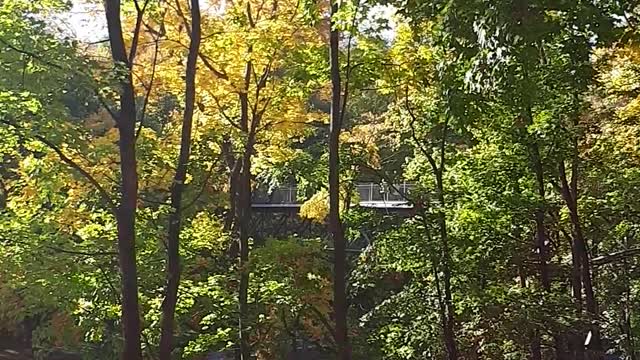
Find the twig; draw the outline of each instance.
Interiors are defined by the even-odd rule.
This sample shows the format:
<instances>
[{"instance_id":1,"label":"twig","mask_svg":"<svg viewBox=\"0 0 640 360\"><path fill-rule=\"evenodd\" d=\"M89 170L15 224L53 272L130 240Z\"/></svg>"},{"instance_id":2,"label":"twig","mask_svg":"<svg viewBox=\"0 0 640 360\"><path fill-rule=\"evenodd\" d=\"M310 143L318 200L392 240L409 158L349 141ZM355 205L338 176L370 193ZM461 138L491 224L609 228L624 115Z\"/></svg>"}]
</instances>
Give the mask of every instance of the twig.
<instances>
[{"instance_id":1,"label":"twig","mask_svg":"<svg viewBox=\"0 0 640 360\"><path fill-rule=\"evenodd\" d=\"M118 296L118 292L115 287L111 281L107 272L100 266L96 264L96 267L99 269L108 285L111 291L111 293L113 297L116 304L121 304L120 297Z\"/></svg>"},{"instance_id":2,"label":"twig","mask_svg":"<svg viewBox=\"0 0 640 360\"><path fill-rule=\"evenodd\" d=\"M314 306L310 304L308 304L308 308L312 311L313 315L314 313L318 319L329 333L331 335L331 339L334 346L336 345L335 343L336 339L335 336L336 336L333 328L324 315Z\"/></svg>"},{"instance_id":3,"label":"twig","mask_svg":"<svg viewBox=\"0 0 640 360\"><path fill-rule=\"evenodd\" d=\"M425 156L434 170L439 171L438 167L431 153L427 152L424 148L417 137L415 127L415 122L417 122L417 119L415 115L410 106L408 94L408 85L405 91L405 105L408 112L411 118L410 125L411 131L411 135L414 142L418 148Z\"/></svg>"},{"instance_id":4,"label":"twig","mask_svg":"<svg viewBox=\"0 0 640 360\"><path fill-rule=\"evenodd\" d=\"M207 185L213 173L214 164L218 163L216 162L217 163L212 163L203 182L203 184L198 193L189 203L183 206L183 210L189 208L194 205L204 192Z\"/></svg>"},{"instance_id":5,"label":"twig","mask_svg":"<svg viewBox=\"0 0 640 360\"><path fill-rule=\"evenodd\" d=\"M146 89L143 105L141 112L140 121L139 126L136 132L135 137L136 141L138 139L144 124L144 122L146 115L146 110L149 102L150 94L151 94L155 77L157 64L157 58L159 51L159 36L156 36L155 41L155 48L154 52L153 61L152 71L148 87Z\"/></svg>"},{"instance_id":6,"label":"twig","mask_svg":"<svg viewBox=\"0 0 640 360\"><path fill-rule=\"evenodd\" d=\"M4 39L0 37L0 42L9 48L17 52L28 56L38 60L39 61L45 64L56 68L62 70L65 68L59 64L52 62L37 54L30 51L18 48L10 43Z\"/></svg>"}]
</instances>

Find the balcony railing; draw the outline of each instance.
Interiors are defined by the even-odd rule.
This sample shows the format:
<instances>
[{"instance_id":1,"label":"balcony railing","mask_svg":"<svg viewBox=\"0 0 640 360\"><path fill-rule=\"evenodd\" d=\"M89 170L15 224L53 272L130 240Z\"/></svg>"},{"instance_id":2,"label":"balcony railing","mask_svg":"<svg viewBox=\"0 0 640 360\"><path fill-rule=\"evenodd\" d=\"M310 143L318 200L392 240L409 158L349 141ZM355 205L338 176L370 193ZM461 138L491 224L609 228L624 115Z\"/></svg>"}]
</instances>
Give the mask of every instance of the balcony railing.
<instances>
[{"instance_id":1,"label":"balcony railing","mask_svg":"<svg viewBox=\"0 0 640 360\"><path fill-rule=\"evenodd\" d=\"M407 199L413 187L412 184L405 183L392 186L373 183L366 184L357 184L356 187L359 197L360 203L408 203Z\"/></svg>"},{"instance_id":2,"label":"balcony railing","mask_svg":"<svg viewBox=\"0 0 640 360\"><path fill-rule=\"evenodd\" d=\"M354 187L359 197L359 205L364 207L379 208L410 208L411 206L407 200L414 186L408 183L397 184L393 186L374 183L359 183ZM297 190L295 186L277 188L269 193L262 191L255 191L252 203L253 207L296 207L300 205L300 201L298 201Z\"/></svg>"}]
</instances>

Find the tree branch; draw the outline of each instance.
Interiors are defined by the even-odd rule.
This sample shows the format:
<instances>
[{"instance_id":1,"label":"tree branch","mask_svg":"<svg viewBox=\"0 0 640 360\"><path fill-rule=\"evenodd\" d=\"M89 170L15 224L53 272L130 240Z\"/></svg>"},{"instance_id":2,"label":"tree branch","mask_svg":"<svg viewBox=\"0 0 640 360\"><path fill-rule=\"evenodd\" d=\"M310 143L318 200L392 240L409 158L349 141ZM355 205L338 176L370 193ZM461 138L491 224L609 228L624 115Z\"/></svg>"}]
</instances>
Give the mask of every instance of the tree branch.
<instances>
[{"instance_id":1,"label":"tree branch","mask_svg":"<svg viewBox=\"0 0 640 360\"><path fill-rule=\"evenodd\" d=\"M95 187L114 215L116 214L117 208L113 199L100 183L88 172L70 158L56 145L41 135L33 135L36 139L44 144L56 153L62 161L75 170L90 183ZM1 122L17 129L21 129L20 127L13 123L4 119L0 119ZM27 136L17 131L17 135L27 139Z\"/></svg>"},{"instance_id":2,"label":"tree branch","mask_svg":"<svg viewBox=\"0 0 640 360\"><path fill-rule=\"evenodd\" d=\"M143 17L147 6L150 0L145 0L145 1L142 7L140 7L139 0L134 0L135 7L136 11L136 21L133 33L133 37L128 60L130 70L133 66L134 61L137 51L139 39L140 32L143 21Z\"/></svg>"},{"instance_id":3,"label":"tree branch","mask_svg":"<svg viewBox=\"0 0 640 360\"><path fill-rule=\"evenodd\" d=\"M135 139L138 139L144 124L144 122L146 115L146 110L149 102L150 94L151 94L155 77L157 64L157 58L159 51L159 36L156 36L155 41L155 47L153 59L152 71L148 87L146 87L146 91L142 108L140 118L140 122L137 130L135 135Z\"/></svg>"},{"instance_id":4,"label":"tree branch","mask_svg":"<svg viewBox=\"0 0 640 360\"><path fill-rule=\"evenodd\" d=\"M62 65L52 62L46 59L42 56L27 50L21 49L15 46L1 37L0 38L0 42L10 49L22 54L33 58L45 64L53 67L57 69L63 70L64 68Z\"/></svg>"},{"instance_id":5,"label":"tree branch","mask_svg":"<svg viewBox=\"0 0 640 360\"><path fill-rule=\"evenodd\" d=\"M216 69L215 68L208 57L203 54L200 53L199 56L206 68L210 70L215 76L221 79L228 80L229 80L228 75Z\"/></svg>"},{"instance_id":6,"label":"tree branch","mask_svg":"<svg viewBox=\"0 0 640 360\"><path fill-rule=\"evenodd\" d=\"M242 128L238 124L233 121L233 118L227 115L226 112L220 103L217 97L212 95L211 97L212 97L217 106L220 113L224 119L228 121L230 125L238 129L238 130L242 130Z\"/></svg>"},{"instance_id":7,"label":"tree branch","mask_svg":"<svg viewBox=\"0 0 640 360\"><path fill-rule=\"evenodd\" d=\"M215 166L217 163L212 163L209 169L201 187L199 191L193 199L188 203L183 206L183 210L189 208L194 205L204 192L207 185L213 173L213 170Z\"/></svg>"},{"instance_id":8,"label":"tree branch","mask_svg":"<svg viewBox=\"0 0 640 360\"><path fill-rule=\"evenodd\" d=\"M609 264L618 261L633 257L640 255L640 248L631 248L633 249L628 249L596 257L591 259L591 265L596 266Z\"/></svg>"},{"instance_id":9,"label":"tree branch","mask_svg":"<svg viewBox=\"0 0 640 360\"><path fill-rule=\"evenodd\" d=\"M352 46L353 34L357 17L358 11L360 7L360 1L358 1L356 8L353 15L352 21L347 47L347 52L346 67L347 71L345 75L344 89L340 113L340 118L339 122L340 128L342 128L344 120L346 109L349 92L349 87L350 79L352 71L355 67L351 67L351 50Z\"/></svg>"},{"instance_id":10,"label":"tree branch","mask_svg":"<svg viewBox=\"0 0 640 360\"><path fill-rule=\"evenodd\" d=\"M324 314L323 314L314 306L308 303L308 307L311 311L318 319L329 333L334 346L335 346L335 332L333 328L327 319Z\"/></svg>"},{"instance_id":11,"label":"tree branch","mask_svg":"<svg viewBox=\"0 0 640 360\"><path fill-rule=\"evenodd\" d=\"M412 110L410 106L408 94L408 85L405 91L405 106L411 118L410 124L411 131L411 135L414 142L418 148L425 156L430 164L434 171L438 172L439 169L432 154L425 149L421 144L421 143L417 137L416 132L415 126L415 122L417 122L417 118Z\"/></svg>"}]
</instances>

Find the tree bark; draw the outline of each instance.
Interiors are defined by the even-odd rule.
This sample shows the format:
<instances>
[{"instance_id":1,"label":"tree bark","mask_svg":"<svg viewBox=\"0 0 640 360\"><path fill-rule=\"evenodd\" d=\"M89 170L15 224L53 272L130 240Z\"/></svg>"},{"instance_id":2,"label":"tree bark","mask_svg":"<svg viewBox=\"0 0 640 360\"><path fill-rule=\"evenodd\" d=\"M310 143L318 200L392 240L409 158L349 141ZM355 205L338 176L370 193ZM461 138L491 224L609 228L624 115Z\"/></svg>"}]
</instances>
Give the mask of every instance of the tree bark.
<instances>
[{"instance_id":1,"label":"tree bark","mask_svg":"<svg viewBox=\"0 0 640 360\"><path fill-rule=\"evenodd\" d=\"M541 204L535 209L536 237L536 244L538 251L539 264L541 284L544 290L549 292L551 288L550 278L548 268L547 239L544 221L545 205L544 207L545 192L544 173L537 142L534 139L530 147L531 156L533 163L533 169L535 174L537 190Z\"/></svg>"},{"instance_id":2,"label":"tree bark","mask_svg":"<svg viewBox=\"0 0 640 360\"><path fill-rule=\"evenodd\" d=\"M339 138L341 130L341 82L339 58L339 32L335 27L335 17L339 7L337 1L331 0L331 24L329 40L330 44L330 73L332 88L332 97L329 142L329 231L334 244L334 302L335 334L337 349L337 360L350 360L351 352L347 331L347 315L348 309L346 289L346 243L340 216L340 185L339 174L340 170L339 147Z\"/></svg>"},{"instance_id":3,"label":"tree bark","mask_svg":"<svg viewBox=\"0 0 640 360\"><path fill-rule=\"evenodd\" d=\"M445 347L448 353L448 348L445 333L444 335L445 330L448 326L448 318L447 313L446 300L442 290L442 287L440 277L440 270L439 266L442 262L439 256L434 253L431 258L433 264L432 269L434 279L433 283L435 283L440 321L443 331L443 342L445 342ZM428 243L431 243L433 240L426 212L423 207L420 210L423 225Z\"/></svg>"},{"instance_id":4,"label":"tree bark","mask_svg":"<svg viewBox=\"0 0 640 360\"><path fill-rule=\"evenodd\" d=\"M444 297L446 308L446 319L444 331L444 338L449 360L458 360L458 355L455 332L455 309L452 301L451 280L451 270L450 266L451 260L444 209L442 209L439 215L440 230L442 250L442 258ZM441 204L444 204L444 197L440 195L439 196ZM438 187L441 194L441 178Z\"/></svg>"},{"instance_id":5,"label":"tree bark","mask_svg":"<svg viewBox=\"0 0 640 360\"><path fill-rule=\"evenodd\" d=\"M631 302L631 292L630 275L628 269L628 265L626 261L624 261L623 266L624 271L625 291L625 299L623 307L623 326L626 339L627 354L631 360L637 360L634 337L631 320L632 309L630 308ZM628 239L627 237L625 245L628 247Z\"/></svg>"},{"instance_id":6,"label":"tree bark","mask_svg":"<svg viewBox=\"0 0 640 360\"><path fill-rule=\"evenodd\" d=\"M597 304L593 287L592 280L589 254L586 241L583 234L577 206L577 183L578 159L576 154L573 159L571 181L571 185L568 181L564 161L561 161L559 165L559 171L562 195L569 210L570 218L573 230L575 261L579 263L580 273L582 281L582 289L584 289L586 309L592 321L597 317ZM592 340L590 346L594 353L592 357L599 359L603 357L601 341L599 331L597 325L591 325Z\"/></svg>"},{"instance_id":7,"label":"tree bark","mask_svg":"<svg viewBox=\"0 0 640 360\"><path fill-rule=\"evenodd\" d=\"M238 192L238 204L237 208L238 214L239 244L239 270L240 274L239 291L239 316L238 321L240 345L240 360L249 360L251 355L247 329L248 317L248 298L249 270L247 266L249 259L249 223L251 215L251 174L250 170L251 164L251 154L248 149L245 149L245 154L243 154L242 165L237 186Z\"/></svg>"},{"instance_id":8,"label":"tree bark","mask_svg":"<svg viewBox=\"0 0 640 360\"><path fill-rule=\"evenodd\" d=\"M230 138L223 138L222 153L228 169L229 171L229 178L228 182L229 188L229 211L226 213L224 223L224 229L231 232L234 228L235 219L237 218L236 214L237 194L237 187L240 171L240 161L234 156L233 152L232 143ZM231 255L237 256L237 251L231 251Z\"/></svg>"},{"instance_id":9,"label":"tree bark","mask_svg":"<svg viewBox=\"0 0 640 360\"><path fill-rule=\"evenodd\" d=\"M547 239L544 219L545 209L544 201L545 201L545 193L544 172L538 144L536 139L528 139L526 142L529 150L529 154L532 164L532 168L536 181L536 189L541 202L534 211L536 228L535 232L536 236L536 246L538 253L540 280L543 289L547 293L551 291L551 283L548 268ZM534 332L530 350L532 360L542 360L541 341L541 335L537 328ZM523 115L527 126L531 124L533 119L531 107L527 106ZM528 137L526 131L524 136Z\"/></svg>"},{"instance_id":10,"label":"tree bark","mask_svg":"<svg viewBox=\"0 0 640 360\"><path fill-rule=\"evenodd\" d=\"M572 274L571 278L572 290L577 316L581 317L583 308L582 305L582 289L581 266L581 261L576 249L575 236L569 239L571 241L572 259ZM584 349L583 337L579 330L573 330L569 335L569 343L572 359L578 360L582 360L585 358Z\"/></svg>"},{"instance_id":11,"label":"tree bark","mask_svg":"<svg viewBox=\"0 0 640 360\"><path fill-rule=\"evenodd\" d=\"M183 115L180 150L175 174L171 189L171 212L169 216L169 221L167 243L167 258L165 298L162 305L162 311L161 334L159 348L159 360L170 360L173 349L173 340L175 311L178 298L178 291L180 279L180 254L179 254L183 195L190 156L193 118L196 93L195 83L198 57L201 38L200 21L201 23L199 0L191 0L191 27L190 43L185 76L185 107Z\"/></svg>"},{"instance_id":12,"label":"tree bark","mask_svg":"<svg viewBox=\"0 0 640 360\"><path fill-rule=\"evenodd\" d=\"M237 223L239 235L239 298L239 306L238 327L240 344L239 349L239 356L241 360L249 360L251 355L249 340L249 334L247 330L248 318L248 299L249 271L247 267L249 256L250 219L252 215L251 202L252 191L251 186L251 166L255 140L255 134L259 120L254 113L250 122L250 113L248 93L253 71L253 62L248 61L245 68L244 81L245 91L239 94L240 110L240 128L246 137L243 152L241 159L236 187L236 205ZM248 7L246 16L251 17L250 11ZM253 50L249 47L248 52Z\"/></svg>"},{"instance_id":13,"label":"tree bark","mask_svg":"<svg viewBox=\"0 0 640 360\"><path fill-rule=\"evenodd\" d=\"M458 352L456 343L455 328L455 310L452 299L451 280L451 258L445 209L446 205L444 191L443 175L445 170L445 163L446 139L448 131L448 123L445 122L442 133L442 137L440 147L440 167L434 166L435 162L431 161L436 180L436 184L437 196L440 208L438 211L438 219L440 231L440 238L442 249L442 263L445 307L446 309L446 319L444 329L444 339L448 357L449 360L458 360Z\"/></svg>"},{"instance_id":14,"label":"tree bark","mask_svg":"<svg viewBox=\"0 0 640 360\"><path fill-rule=\"evenodd\" d=\"M138 180L135 141L136 105L131 73L131 68L123 39L119 0L105 0L105 7L106 18L112 57L116 66L126 66L127 72L120 84L120 110L116 119L119 132L119 143L121 174L121 195L120 204L117 210L117 233L122 293L122 313L123 339L124 343L122 353L122 360L142 360L141 350L140 319L138 300L137 272L135 238L135 221L138 192Z\"/></svg>"},{"instance_id":15,"label":"tree bark","mask_svg":"<svg viewBox=\"0 0 640 360\"><path fill-rule=\"evenodd\" d=\"M542 360L541 342L539 333L536 329L533 332L533 339L531 340L530 351L530 359L535 360Z\"/></svg>"}]
</instances>

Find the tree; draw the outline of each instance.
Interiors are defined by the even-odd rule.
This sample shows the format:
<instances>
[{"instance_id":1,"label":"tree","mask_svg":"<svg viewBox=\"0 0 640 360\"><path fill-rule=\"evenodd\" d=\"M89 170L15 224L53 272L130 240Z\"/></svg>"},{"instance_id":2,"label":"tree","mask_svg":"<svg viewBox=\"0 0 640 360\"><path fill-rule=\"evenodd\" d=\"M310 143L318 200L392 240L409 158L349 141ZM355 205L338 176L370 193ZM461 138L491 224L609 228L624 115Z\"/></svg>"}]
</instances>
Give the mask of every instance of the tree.
<instances>
[{"instance_id":1,"label":"tree","mask_svg":"<svg viewBox=\"0 0 640 360\"><path fill-rule=\"evenodd\" d=\"M633 2L458 1L392 2L395 8L355 2L242 1L230 3L193 0L106 2L108 39L92 43L74 38L60 25L74 4L52 0L40 1L10 0L0 3L0 138L0 333L39 358L70 350L92 359L133 358L194 359L236 350L238 358L285 358L300 350L341 358L392 359L597 359L609 354L638 359L640 270L639 137L638 5ZM257 213L253 195L296 184L295 203ZM404 206L359 207L360 182L379 182L380 196L406 199ZM409 181L402 191L393 184Z\"/></svg>"},{"instance_id":2,"label":"tree","mask_svg":"<svg viewBox=\"0 0 640 360\"><path fill-rule=\"evenodd\" d=\"M459 355L456 342L455 307L452 297L453 257L449 236L448 209L447 199L445 179L448 146L457 136L465 131L461 128L469 111L459 105L463 103L458 92L453 91L458 85L453 61L446 48L440 47L437 41L438 34L430 31L429 27L414 30L405 25L401 27L395 44L390 53L390 60L395 67L388 81L396 93L395 113L391 113L399 122L396 129L410 146L414 149L415 166L421 169L415 173L415 180L425 188L426 193L411 200L415 203L425 204L419 211L423 224L424 237L430 242L435 237L439 243L437 253L433 255L432 271L438 291L439 310L443 333L443 339L448 359L457 359ZM437 236L431 232L431 218L437 222ZM423 174L430 174L431 179L425 178ZM423 68L418 68L417 63L423 64Z\"/></svg>"},{"instance_id":3,"label":"tree","mask_svg":"<svg viewBox=\"0 0 640 360\"><path fill-rule=\"evenodd\" d=\"M115 65L122 73L120 81L120 103L115 120L118 126L120 159L121 183L121 194L120 203L116 213L118 228L118 248L121 274L122 294L122 317L124 346L121 359L142 360L140 333L141 329L138 296L138 289L135 236L135 221L138 196L138 179L136 153L135 149L136 133L135 125L137 113L135 95L131 71L137 50L135 40L128 53L124 42L122 24L120 16L121 5L119 0L105 1L105 11L112 57ZM144 9L139 9L138 17L143 15ZM139 26L136 31L141 31ZM134 39L139 35L134 34Z\"/></svg>"},{"instance_id":4,"label":"tree","mask_svg":"<svg viewBox=\"0 0 640 360\"><path fill-rule=\"evenodd\" d=\"M329 41L330 45L331 101L331 114L329 142L329 229L334 245L334 268L333 272L334 290L334 303L335 335L338 355L337 359L346 360L352 358L347 333L347 313L348 309L346 289L346 244L343 227L340 218L340 182L339 178L340 168L339 150L340 146L340 135L343 117L342 112L342 98L342 92L339 57L339 31L336 27L334 18L338 12L339 6L338 2L331 1L331 16Z\"/></svg>"},{"instance_id":5,"label":"tree","mask_svg":"<svg viewBox=\"0 0 640 360\"><path fill-rule=\"evenodd\" d=\"M141 358L140 343L140 330L137 294L137 274L135 258L135 229L134 222L137 197L137 180L135 156L134 127L136 113L130 76L125 75L121 82L122 91L121 98L121 108L116 119L119 125L121 135L120 139L122 182L122 197L117 209L114 199L100 183L86 170L71 158L51 139L39 134L33 136L57 154L62 161L79 173L99 192L103 200L115 213L118 224L119 252L120 257L123 303L123 321L125 344L124 357L132 359ZM120 5L117 0L106 4L114 61L122 63L125 67L133 60L133 56L128 58L125 50L120 27ZM72 70L58 63L44 59L33 52L31 57L60 70ZM18 48L8 42L5 43L15 51L24 53L25 50Z\"/></svg>"},{"instance_id":6,"label":"tree","mask_svg":"<svg viewBox=\"0 0 640 360\"><path fill-rule=\"evenodd\" d=\"M185 105L180 146L180 152L171 191L171 201L172 211L169 217L169 221L167 241L167 282L163 307L162 331L159 350L161 360L170 360L173 349L173 325L180 281L180 256L179 252L182 215L182 200L190 156L192 131L196 92L196 75L201 37L201 20L199 0L191 0L191 20L190 43L185 76Z\"/></svg>"},{"instance_id":7,"label":"tree","mask_svg":"<svg viewBox=\"0 0 640 360\"><path fill-rule=\"evenodd\" d=\"M309 24L299 3L291 2L275 2L270 5L263 2L244 1L235 3L226 9L222 17L209 14L203 20L203 29L216 35L203 40L199 56L208 74L200 83L203 94L199 104L205 116L209 117L223 128L232 129L221 145L229 173L229 209L227 217L227 228L237 233L239 258L239 324L240 352L243 358L250 358L249 330L250 324L248 302L249 273L247 269L251 234L252 164L256 152L268 151L275 145L285 146L292 136L301 136L307 121L314 120L313 114L308 114L305 110L304 102L309 90L305 88L307 79L299 79L296 70L307 66L301 56L314 52L318 41L318 31ZM181 48L181 28L189 23L181 11L180 4L176 3L178 23L167 23L167 37ZM299 60L301 64L294 64L291 60Z\"/></svg>"}]
</instances>

